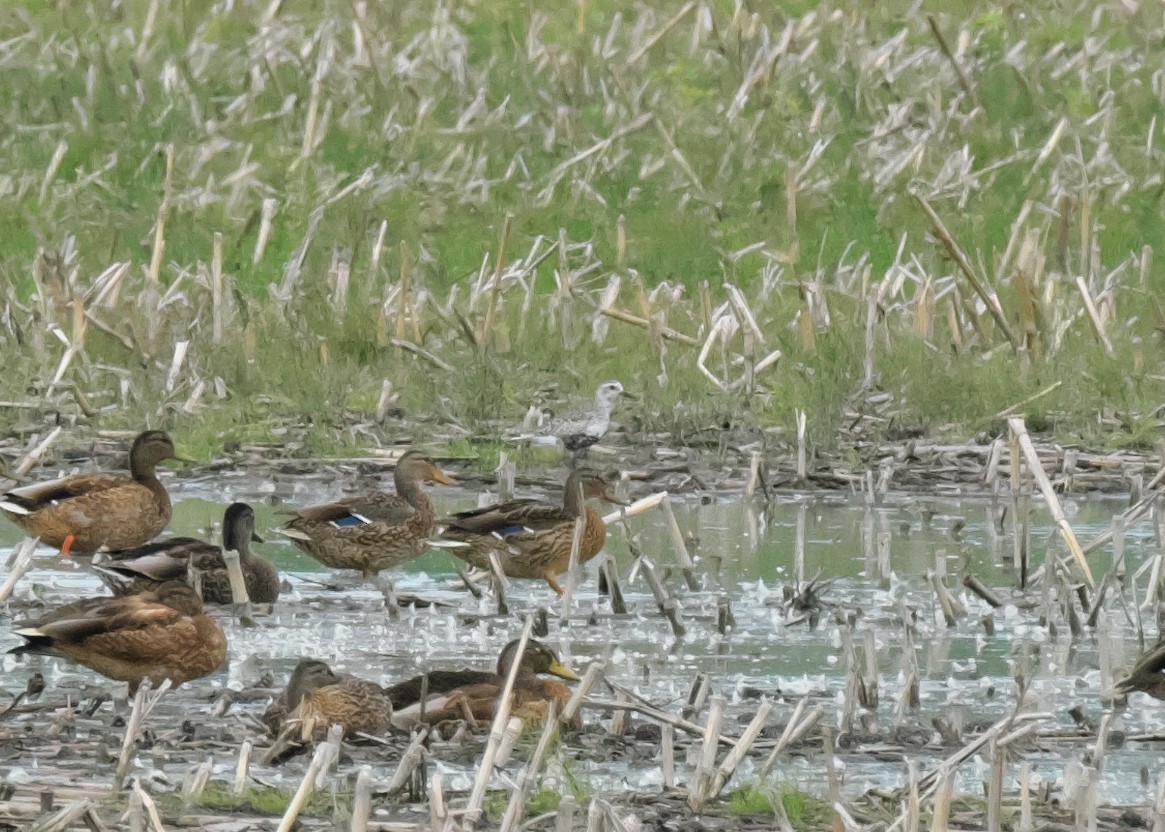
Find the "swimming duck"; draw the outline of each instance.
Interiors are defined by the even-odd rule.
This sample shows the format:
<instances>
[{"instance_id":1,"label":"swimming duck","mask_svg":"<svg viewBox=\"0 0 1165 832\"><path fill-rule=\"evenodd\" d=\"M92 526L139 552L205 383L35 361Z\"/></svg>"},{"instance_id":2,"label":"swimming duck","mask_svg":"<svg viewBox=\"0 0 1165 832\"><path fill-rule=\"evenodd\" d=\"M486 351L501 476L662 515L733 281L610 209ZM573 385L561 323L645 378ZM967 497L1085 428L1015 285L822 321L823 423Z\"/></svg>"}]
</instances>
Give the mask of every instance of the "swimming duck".
<instances>
[{"instance_id":1,"label":"swimming duck","mask_svg":"<svg viewBox=\"0 0 1165 832\"><path fill-rule=\"evenodd\" d=\"M324 738L332 724L341 724L344 728L344 737L351 737L358 733L380 735L389 730L393 704L379 685L347 674L336 675L326 663L316 660L303 660L297 664L284 691L270 705L262 718L271 735L279 735L287 729L298 738L320 740Z\"/></svg>"},{"instance_id":2,"label":"swimming duck","mask_svg":"<svg viewBox=\"0 0 1165 832\"><path fill-rule=\"evenodd\" d=\"M472 721L488 722L495 716L499 699L516 656L520 640L508 642L499 655L496 673L466 669L458 671L432 671L428 673L428 696L424 704L424 723L433 724L451 719L468 718ZM558 701L560 713L570 697L570 689L560 682L539 678L539 674L549 674L567 680L578 681L579 677L561 661L553 650L540 642L530 639L518 667L513 693L512 714L529 722L543 720L550 700ZM384 693L392 702L394 710L392 720L397 727L407 728L421 721L421 692L424 685L424 676L418 676L384 689Z\"/></svg>"},{"instance_id":3,"label":"swimming duck","mask_svg":"<svg viewBox=\"0 0 1165 832\"><path fill-rule=\"evenodd\" d=\"M17 654L28 653L59 656L81 664L111 679L128 682L130 695L134 695L142 680L148 678L155 687L168 677L174 686L213 673L226 659L227 641L222 629L204 613L201 599L185 582L171 581L161 584L156 590L120 598L91 598L67 604L36 620L17 622L15 633L28 641L8 652Z\"/></svg>"},{"instance_id":4,"label":"swimming duck","mask_svg":"<svg viewBox=\"0 0 1165 832\"><path fill-rule=\"evenodd\" d=\"M380 572L420 556L426 549L428 539L436 527L436 516L431 502L420 486L421 482L454 485L455 481L444 473L425 452L414 449L405 453L398 462L394 474L396 493L372 492L330 503L302 508L295 512L296 517L278 532L288 537L302 550L329 567L359 570L366 579Z\"/></svg>"},{"instance_id":5,"label":"swimming duck","mask_svg":"<svg viewBox=\"0 0 1165 832\"><path fill-rule=\"evenodd\" d=\"M1116 682L1115 687L1116 694L1125 695L1139 690L1154 698L1165 700L1165 640L1162 640L1143 654L1126 677Z\"/></svg>"},{"instance_id":6,"label":"swimming duck","mask_svg":"<svg viewBox=\"0 0 1165 832\"><path fill-rule=\"evenodd\" d=\"M625 504L612 493L608 480L594 471L580 469L571 473L565 485L562 506L556 506L535 499L519 499L496 505L458 513L444 521L444 531L432 544L479 568L490 570L490 552L496 552L504 575L516 578L542 578L559 596L564 593L555 576L568 570L576 519L585 515L586 521L581 541L579 563L585 563L599 553L605 541L606 526L598 512L585 504L588 499L596 498L617 504Z\"/></svg>"},{"instance_id":7,"label":"swimming duck","mask_svg":"<svg viewBox=\"0 0 1165 832\"><path fill-rule=\"evenodd\" d=\"M191 567L199 573L203 601L217 604L228 604L233 602L228 571L220 547L194 538L180 537L155 542L129 550L110 553L109 558L93 565L98 577L117 595L125 595L155 588L165 581L176 580L186 581ZM250 552L250 541L264 542L255 532L255 517L252 508L244 503L232 503L225 511L223 522L223 549L238 552L249 600L258 603L274 603L280 592L279 574L273 565Z\"/></svg>"},{"instance_id":8,"label":"swimming duck","mask_svg":"<svg viewBox=\"0 0 1165 832\"><path fill-rule=\"evenodd\" d=\"M12 489L0 496L0 511L30 534L39 537L44 543L59 548L63 554L91 555L102 547L117 550L139 546L151 540L165 528L171 517L171 505L167 491L155 475L155 467L165 459L180 459L169 436L163 431L145 431L135 438L129 457L131 477L109 474L80 474L48 482Z\"/></svg>"}]
</instances>

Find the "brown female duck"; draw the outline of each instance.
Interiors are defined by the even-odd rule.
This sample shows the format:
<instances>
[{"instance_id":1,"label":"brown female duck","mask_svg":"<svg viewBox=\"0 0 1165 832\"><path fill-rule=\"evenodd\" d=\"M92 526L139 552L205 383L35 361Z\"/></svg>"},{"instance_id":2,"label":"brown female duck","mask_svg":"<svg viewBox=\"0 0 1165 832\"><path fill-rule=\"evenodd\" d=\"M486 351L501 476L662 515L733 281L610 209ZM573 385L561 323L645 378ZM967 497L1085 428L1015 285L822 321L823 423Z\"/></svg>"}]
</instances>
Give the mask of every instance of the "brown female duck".
<instances>
[{"instance_id":1,"label":"brown female duck","mask_svg":"<svg viewBox=\"0 0 1165 832\"><path fill-rule=\"evenodd\" d=\"M171 517L171 505L167 492L155 474L155 467L165 459L179 459L169 435L160 431L145 431L135 439L129 455L131 477L108 474L80 474L53 481L13 489L0 496L0 511L31 535L38 536L44 543L59 548L63 554L91 555L102 547L116 550L136 547L149 541L165 528Z\"/></svg>"},{"instance_id":2,"label":"brown female duck","mask_svg":"<svg viewBox=\"0 0 1165 832\"><path fill-rule=\"evenodd\" d=\"M31 653L59 656L84 665L111 679L128 682L131 696L135 693L142 680L148 678L155 686L168 678L174 686L213 673L225 661L227 644L222 628L204 613L201 600L190 586L183 582L174 581L161 584L155 591L119 598L93 598L68 604L36 620L17 622L15 633L28 641L8 652L18 654Z\"/></svg>"},{"instance_id":3,"label":"brown female duck","mask_svg":"<svg viewBox=\"0 0 1165 832\"><path fill-rule=\"evenodd\" d=\"M1137 691L1141 691L1156 699L1165 700L1165 640L1162 640L1143 654L1126 677L1116 682L1115 688L1116 694L1125 695Z\"/></svg>"},{"instance_id":4,"label":"brown female duck","mask_svg":"<svg viewBox=\"0 0 1165 832\"><path fill-rule=\"evenodd\" d=\"M366 579L380 572L420 556L426 549L429 537L435 529L436 519L432 504L422 488L421 483L455 484L426 453L414 449L405 453L398 462L394 474L396 494L373 492L326 504L301 508L280 533L288 537L302 550L329 567L359 570Z\"/></svg>"},{"instance_id":5,"label":"brown female duck","mask_svg":"<svg viewBox=\"0 0 1165 832\"><path fill-rule=\"evenodd\" d=\"M379 685L347 674L336 675L326 663L316 660L303 660L295 667L285 690L270 705L261 719L273 736L287 735L296 739L318 741L323 739L333 724L343 725L344 737L352 737L359 733L383 735L391 726L392 704Z\"/></svg>"},{"instance_id":6,"label":"brown female duck","mask_svg":"<svg viewBox=\"0 0 1165 832\"><path fill-rule=\"evenodd\" d=\"M578 562L585 563L599 553L605 541L607 527L599 514L585 502L596 497L619 505L623 502L612 494L607 479L593 471L582 469L572 472L566 483L562 506L555 506L538 500L522 499L459 513L444 521L445 529L432 544L479 568L490 569L490 553L496 553L505 576L517 578L542 578L559 596L564 592L555 577L568 569L577 517L585 516Z\"/></svg>"},{"instance_id":7,"label":"brown female duck","mask_svg":"<svg viewBox=\"0 0 1165 832\"><path fill-rule=\"evenodd\" d=\"M424 703L424 722L430 724L461 718L487 722L493 719L510 670L516 657L520 639L508 642L499 655L496 674L469 669L457 671L433 671L386 688L384 692L394 706L393 724L405 728L421 721L421 691L427 687L428 695ZM557 701L560 712L570 697L570 689L560 682L539 678L540 674L549 674L564 679L576 681L580 678L561 661L553 650L540 642L530 639L519 663L513 691L512 713L527 721L543 720L549 701Z\"/></svg>"},{"instance_id":8,"label":"brown female duck","mask_svg":"<svg viewBox=\"0 0 1165 832\"><path fill-rule=\"evenodd\" d=\"M233 602L228 569L219 546L193 538L181 537L156 542L128 550L110 553L109 558L93 565L99 577L117 596L154 589L162 583L171 580L187 581L191 568L199 574L202 598L207 603L228 604ZM281 592L279 574L273 565L250 551L250 541L263 542L255 532L255 517L252 508L244 503L233 503L225 510L223 522L223 548L229 551L238 551L249 600L259 603L273 603Z\"/></svg>"}]
</instances>

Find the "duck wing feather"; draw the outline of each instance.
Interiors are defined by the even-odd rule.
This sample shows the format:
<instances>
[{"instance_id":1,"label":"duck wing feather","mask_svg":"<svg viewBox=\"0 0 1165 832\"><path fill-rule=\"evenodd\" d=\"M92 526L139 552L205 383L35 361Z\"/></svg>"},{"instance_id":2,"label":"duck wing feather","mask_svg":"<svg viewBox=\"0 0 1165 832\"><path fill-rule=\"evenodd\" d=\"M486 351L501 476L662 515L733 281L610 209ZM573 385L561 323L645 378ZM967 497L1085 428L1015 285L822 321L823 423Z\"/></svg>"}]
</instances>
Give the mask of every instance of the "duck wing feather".
<instances>
[{"instance_id":1,"label":"duck wing feather","mask_svg":"<svg viewBox=\"0 0 1165 832\"><path fill-rule=\"evenodd\" d=\"M321 523L332 523L338 526L357 525L374 522L397 525L407 522L415 515L416 509L401 497L381 492L373 492L329 503L301 508L296 511L296 520Z\"/></svg>"},{"instance_id":2,"label":"duck wing feather","mask_svg":"<svg viewBox=\"0 0 1165 832\"><path fill-rule=\"evenodd\" d=\"M428 692L430 696L451 691L469 685L488 683L499 684L500 677L491 672L466 669L458 671L435 670L428 673ZM400 709L419 702L423 685L423 676L418 676L385 688L384 693L392 702L394 708Z\"/></svg>"},{"instance_id":3,"label":"duck wing feather","mask_svg":"<svg viewBox=\"0 0 1165 832\"><path fill-rule=\"evenodd\" d=\"M184 613L154 600L147 593L119 598L88 599L66 605L39 619L17 622L16 633L36 643L77 643L94 636L173 623L185 617Z\"/></svg>"},{"instance_id":4,"label":"duck wing feather","mask_svg":"<svg viewBox=\"0 0 1165 832\"><path fill-rule=\"evenodd\" d=\"M33 511L56 502L108 491L134 484L132 480L122 476L105 474L82 474L17 488L4 492L3 499L29 511Z\"/></svg>"},{"instance_id":5,"label":"duck wing feather","mask_svg":"<svg viewBox=\"0 0 1165 832\"><path fill-rule=\"evenodd\" d=\"M530 531L544 531L566 522L572 522L575 518L561 506L555 506L539 500L523 499L454 514L446 522L446 529L477 534L495 534L504 535Z\"/></svg>"}]
</instances>

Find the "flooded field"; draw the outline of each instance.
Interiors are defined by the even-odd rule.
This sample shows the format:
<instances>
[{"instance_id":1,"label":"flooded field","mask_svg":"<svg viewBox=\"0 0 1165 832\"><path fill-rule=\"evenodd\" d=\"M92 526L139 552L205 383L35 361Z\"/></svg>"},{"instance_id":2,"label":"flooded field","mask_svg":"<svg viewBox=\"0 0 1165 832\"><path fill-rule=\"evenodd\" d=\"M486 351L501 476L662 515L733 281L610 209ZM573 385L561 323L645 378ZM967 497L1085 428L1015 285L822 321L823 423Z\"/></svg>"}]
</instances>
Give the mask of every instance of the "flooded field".
<instances>
[{"instance_id":1,"label":"flooded field","mask_svg":"<svg viewBox=\"0 0 1165 832\"><path fill-rule=\"evenodd\" d=\"M1095 725L1108 710L1099 644L1103 639L1111 668L1129 667L1141 651L1134 600L1107 604L1096 626L1074 639L1061 602L1047 597L1041 585L1019 594L1009 518L999 523L1006 500L889 498L876 506L849 495L784 496L767 505L729 493L673 499L679 525L697 562L695 592L673 570L666 582L679 601L685 634L677 641L640 575L628 581L633 565L624 530L612 525L605 550L617 563L630 612L616 617L598 587L592 562L567 618L542 582L514 580L508 592L510 617L499 617L489 591L479 600L465 592L449 554L433 551L395 574L397 591L444 604L388 615L381 594L351 573L331 573L268 530L284 522L280 509L337 496L341 485L321 477L278 477L274 482L227 474L173 482L175 535L212 536L225 504L239 499L254 505L264 542L256 550L279 566L291 588L254 628L243 627L220 611L230 642L229 668L168 694L152 729L161 737L175 728L166 711L190 721L200 745L143 755L134 762L137 774L155 767L174 788L210 754L213 779L231 781L240 738L266 742L253 719L268 703L264 696L243 696L224 716L213 715L223 688L239 692L264 684L282 687L295 661L307 656L385 684L434 668L492 667L501 646L519 634L526 613L549 607L549 643L580 673L593 661L606 660L606 676L679 716L700 673L728 700L723 734L738 736L765 695L777 702L768 723L779 728L743 764L730 788L755 781L757 767L801 698L825 705L823 723L848 728L853 737L838 753L844 799L903 785L909 758L925 773L957 748L938 741L931 722L937 716L967 735L1001 718L1016 701L1016 676L1027 681L1028 710L1046 713L1039 732L1006 767L1006 787L1014 790L1021 760L1032 764L1033 785L1045 779L1061 788L1070 763L1082 761L1094 742L1068 714L1076 707ZM1136 738L1165 732L1165 705L1135 693L1109 724L1109 750L1099 775L1097 797L1104 803L1146 805L1165 760L1165 744ZM593 794L659 790L664 781L657 753L610 753L610 745L567 742L559 746L551 771L566 772ZM62 660L2 656L0 687L14 697L38 669L47 679L46 702L89 700L97 689L125 690ZM49 604L104 590L84 568L44 549L9 606L17 617L39 599ZM826 771L818 740L777 761L773 777L818 796L826 792ZM676 562L664 514L652 511L628 520L635 544L663 570ZM847 705L847 642L864 668L866 646L873 644L880 706L873 712ZM1082 542L1104 531L1128 500L1067 498L1064 506ZM0 779L27 783L48 760L34 743L0 743ZM450 791L469 789L476 770L474 754L433 751L434 768ZM1128 529L1123 542L1130 577L1157 552L1158 542L1148 522ZM785 589L816 577L820 583L816 628L783 602ZM928 575L937 565L968 613L948 628ZM1033 572L1048 549L1062 551L1045 511L1037 505L1030 534ZM303 756L280 767L251 766L258 781L293 791L307 762ZM982 794L990 761L984 753L959 769L956 791ZM440 514L478 505L478 495L457 487L430 489ZM78 731L120 738L110 705L78 720ZM387 780L400 750L375 748L355 755ZM1006 602L995 610L959 583L970 572ZM90 759L51 760L55 777L93 773ZM677 737L677 779L687 781L699 741L685 748ZM605 734L610 712L587 707L584 736ZM919 708L901 707L904 679L917 666ZM717 630L718 606L727 596L736 625L723 635ZM21 539L14 526L0 524L0 553ZM0 618L0 651L16 645L9 618ZM1109 568L1107 546L1090 560L1098 579ZM1157 627L1144 612L1145 641L1154 642ZM52 711L18 717L52 722ZM846 710L860 714L856 725L845 725ZM610 701L614 696L595 690L592 699Z\"/></svg>"}]
</instances>

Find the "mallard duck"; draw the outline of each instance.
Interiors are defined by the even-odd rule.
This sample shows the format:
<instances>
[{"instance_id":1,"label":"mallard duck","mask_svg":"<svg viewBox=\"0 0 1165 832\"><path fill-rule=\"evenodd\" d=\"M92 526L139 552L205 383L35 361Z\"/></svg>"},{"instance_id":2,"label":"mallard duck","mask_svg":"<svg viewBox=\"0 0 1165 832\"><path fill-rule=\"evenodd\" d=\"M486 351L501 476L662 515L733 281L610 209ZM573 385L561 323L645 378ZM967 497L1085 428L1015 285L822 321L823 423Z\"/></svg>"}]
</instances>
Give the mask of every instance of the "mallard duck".
<instances>
[{"instance_id":1,"label":"mallard duck","mask_svg":"<svg viewBox=\"0 0 1165 832\"><path fill-rule=\"evenodd\" d=\"M499 655L496 673L468 669L457 671L433 671L426 674L428 695L424 704L424 723L431 724L459 718L488 722L496 713L497 705L516 655L520 640L508 642ZM563 679L578 681L579 677L561 661L553 650L540 642L530 639L519 664L514 687L512 714L526 721L544 720L547 704L552 700L559 702L559 714L570 697L570 689L560 682L539 678L539 674L549 674ZM421 691L426 687L425 676L418 676L387 688L383 691L393 704L393 725L407 729L421 720Z\"/></svg>"},{"instance_id":2,"label":"mallard duck","mask_svg":"<svg viewBox=\"0 0 1165 832\"><path fill-rule=\"evenodd\" d=\"M516 578L542 578L560 596L564 592L555 577L568 569L576 519L585 513L586 520L579 555L579 563L585 563L597 555L605 542L606 526L598 512L585 504L589 498L598 498L617 504L624 504L612 492L606 479L596 472L582 469L572 472L566 483L562 506L556 506L534 499L515 500L496 505L458 513L444 521L444 531L432 544L479 568L490 570L490 553L496 552L504 575Z\"/></svg>"},{"instance_id":3,"label":"mallard duck","mask_svg":"<svg viewBox=\"0 0 1165 832\"><path fill-rule=\"evenodd\" d=\"M165 528L172 516L169 495L155 474L155 467L165 459L180 459L169 436L162 431L146 431L136 437L129 455L131 478L110 474L80 474L48 482L13 489L0 496L0 511L30 534L39 537L44 543L59 548L63 554L90 555L102 547L117 550L139 546L151 540Z\"/></svg>"},{"instance_id":4,"label":"mallard duck","mask_svg":"<svg viewBox=\"0 0 1165 832\"><path fill-rule=\"evenodd\" d=\"M202 600L209 603L228 604L233 602L228 571L220 547L194 538L180 537L155 542L129 550L110 553L107 559L93 565L98 577L118 596L153 589L167 580L187 580L191 566L200 574ZM252 508L244 503L232 503L225 511L223 522L223 549L238 552L248 596L255 603L274 603L280 592L279 574L273 565L250 552L250 541L264 542L255 532L255 517Z\"/></svg>"},{"instance_id":5,"label":"mallard duck","mask_svg":"<svg viewBox=\"0 0 1165 832\"><path fill-rule=\"evenodd\" d=\"M169 678L174 686L213 673L226 659L227 641L221 627L204 613L201 598L184 582L172 581L161 584L155 591L119 598L93 598L70 603L36 620L17 622L15 633L28 641L8 652L17 654L30 653L59 656L84 665L107 677L128 683L131 697L147 677L155 686Z\"/></svg>"},{"instance_id":6,"label":"mallard duck","mask_svg":"<svg viewBox=\"0 0 1165 832\"><path fill-rule=\"evenodd\" d=\"M296 728L291 732L302 738L319 740L326 736L332 724L341 724L344 728L344 737L351 737L358 733L380 735L389 730L393 704L379 685L347 674L336 675L326 663L316 660L303 660L297 664L284 691L269 706L262 719L272 735L279 735L289 727Z\"/></svg>"},{"instance_id":7,"label":"mallard duck","mask_svg":"<svg viewBox=\"0 0 1165 832\"><path fill-rule=\"evenodd\" d=\"M1165 700L1165 640L1162 640L1143 654L1126 677L1116 682L1115 687L1116 694L1125 695L1137 691L1141 691L1157 699Z\"/></svg>"},{"instance_id":8,"label":"mallard duck","mask_svg":"<svg viewBox=\"0 0 1165 832\"><path fill-rule=\"evenodd\" d=\"M331 503L301 508L280 532L291 539L300 549L329 567L359 570L365 578L375 577L379 572L421 556L436 525L436 516L431 502L420 486L421 482L454 485L455 481L444 473L425 452L414 449L405 453L398 462L394 474L396 493L371 492Z\"/></svg>"}]
</instances>

